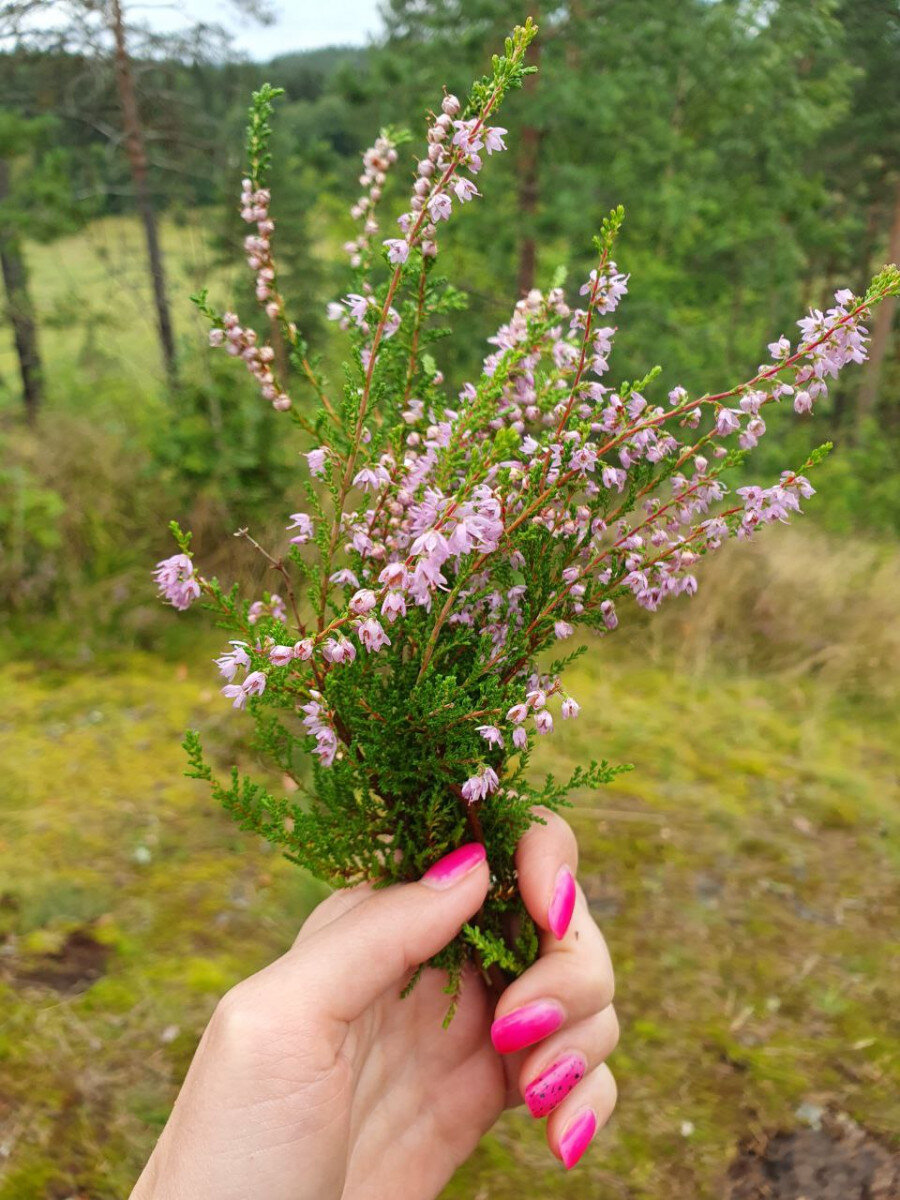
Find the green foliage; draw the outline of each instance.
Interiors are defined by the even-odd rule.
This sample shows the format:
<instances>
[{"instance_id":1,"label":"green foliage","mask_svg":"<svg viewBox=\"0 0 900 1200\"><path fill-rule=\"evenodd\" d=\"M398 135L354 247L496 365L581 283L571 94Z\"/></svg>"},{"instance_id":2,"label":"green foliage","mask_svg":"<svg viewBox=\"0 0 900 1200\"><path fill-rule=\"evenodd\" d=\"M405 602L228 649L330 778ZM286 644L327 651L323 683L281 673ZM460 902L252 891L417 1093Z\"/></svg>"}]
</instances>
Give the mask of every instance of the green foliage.
<instances>
[{"instance_id":1,"label":"green foliage","mask_svg":"<svg viewBox=\"0 0 900 1200\"><path fill-rule=\"evenodd\" d=\"M265 188L271 163L271 157L269 146L272 132L270 124L270 118L274 110L273 101L284 94L284 89L275 87L268 83L264 83L261 88L253 93L249 113L249 120L247 128L246 155L254 188Z\"/></svg>"}]
</instances>

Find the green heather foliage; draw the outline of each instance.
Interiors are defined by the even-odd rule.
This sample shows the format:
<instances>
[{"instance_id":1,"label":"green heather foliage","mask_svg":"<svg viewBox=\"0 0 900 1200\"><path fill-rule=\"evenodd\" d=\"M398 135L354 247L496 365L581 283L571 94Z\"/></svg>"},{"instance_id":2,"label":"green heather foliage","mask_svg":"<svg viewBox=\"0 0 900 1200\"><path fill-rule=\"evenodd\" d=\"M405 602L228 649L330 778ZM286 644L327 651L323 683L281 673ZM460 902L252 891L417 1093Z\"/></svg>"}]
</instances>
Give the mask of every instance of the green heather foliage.
<instances>
[{"instance_id":1,"label":"green heather foliage","mask_svg":"<svg viewBox=\"0 0 900 1200\"><path fill-rule=\"evenodd\" d=\"M666 406L652 401L661 367L613 387L605 381L618 326L607 324L630 285L611 257L625 216L621 205L602 220L595 244L596 264L580 291L584 307L569 306L559 271L546 294L532 288L494 336L479 379L451 398L438 360L463 300L438 270L440 231L455 212L478 205L509 131L494 124L503 97L535 72L525 58L537 30L530 20L515 31L464 102L445 92L395 236L383 238L383 195L405 135L386 127L363 157L362 193L351 211L358 231L347 243L354 288L328 312L351 342L340 390L329 380L293 318L280 281L270 183L273 106L281 91L266 84L252 97L240 215L250 230L244 248L262 318L254 327L199 292L194 301L212 326L209 341L248 370L264 400L296 425L307 445L306 511L292 512L288 552L271 554L245 529L238 531L278 576L278 587L251 601L194 569L191 535L171 523L179 552L157 565L159 591L179 610L201 597L232 639L218 661L227 697L253 717L255 751L297 786L285 797L235 770L220 782L193 731L186 738L190 775L204 780L239 825L282 847L288 858L336 886L415 879L439 858L468 839L484 842L494 878L478 918L433 961L448 972L447 993L455 997L465 959L515 975L533 961L538 941L516 890L514 849L540 805L555 810L576 790L595 790L621 772L604 759L577 766L568 780L533 784L528 766L537 740L552 732L557 698L564 721L580 713L562 678L582 650L554 650L582 627L604 637L618 627L617 607L631 599L652 613L668 598L696 592L695 564L732 538L743 542L768 524L786 521L814 491L802 471L817 468L832 447L828 442L770 486L733 487L736 475L767 430L764 414L781 405L807 416L844 365L866 360L865 318L900 285L897 267L885 267L860 298L840 289L833 307L800 320L800 340L777 339L752 378L713 395L671 388Z\"/></svg>"}]
</instances>

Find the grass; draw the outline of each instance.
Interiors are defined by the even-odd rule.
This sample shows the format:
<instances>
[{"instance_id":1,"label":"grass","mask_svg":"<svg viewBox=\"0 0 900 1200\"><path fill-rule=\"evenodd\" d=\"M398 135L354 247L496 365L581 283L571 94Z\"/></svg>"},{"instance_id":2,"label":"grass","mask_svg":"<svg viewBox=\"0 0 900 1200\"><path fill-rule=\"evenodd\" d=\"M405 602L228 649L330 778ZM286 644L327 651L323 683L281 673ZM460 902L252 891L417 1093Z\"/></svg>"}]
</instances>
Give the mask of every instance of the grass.
<instances>
[{"instance_id":1,"label":"grass","mask_svg":"<svg viewBox=\"0 0 900 1200\"><path fill-rule=\"evenodd\" d=\"M79 232L46 245L28 243L26 247L32 292L41 331L41 349L50 386L58 375L75 364L95 370L113 368L131 382L139 396L163 382L142 230L136 217L122 215L96 219ZM159 222L167 273L167 287L175 330L193 346L203 345L206 326L189 301L190 294L211 282L218 300L228 294L239 265L229 272L213 265L207 225L216 218L207 214L204 222L192 216L176 221L168 217ZM8 383L7 404L16 405L18 383L16 362L9 326L0 327L0 395Z\"/></svg>"},{"instance_id":2,"label":"grass","mask_svg":"<svg viewBox=\"0 0 900 1200\"><path fill-rule=\"evenodd\" d=\"M896 941L898 859L896 779L900 756L887 713L853 705L802 680L786 683L747 674L694 673L607 648L573 672L571 687L584 712L545 743L545 763L560 773L591 753L634 762L638 769L599 795L583 795L571 815L582 844L581 880L613 950L624 1036L613 1063L621 1087L620 1111L583 1167L567 1178L542 1146L540 1129L520 1112L507 1115L449 1187L446 1198L580 1197L684 1200L723 1195L723 1173L739 1139L764 1127L796 1125L801 1103L834 1104L885 1136L900 1129L898 1076L900 964ZM0 1198L89 1196L94 1200L125 1196L163 1122L201 1030L221 991L283 950L322 889L261 844L237 832L211 804L204 788L181 778L180 733L199 724L224 763L235 728L206 669L132 655L78 669L35 671L16 663L0 671L0 754L5 765L0 849ZM76 952L76 931L92 946L95 980L80 991L60 991L47 981Z\"/></svg>"}]
</instances>

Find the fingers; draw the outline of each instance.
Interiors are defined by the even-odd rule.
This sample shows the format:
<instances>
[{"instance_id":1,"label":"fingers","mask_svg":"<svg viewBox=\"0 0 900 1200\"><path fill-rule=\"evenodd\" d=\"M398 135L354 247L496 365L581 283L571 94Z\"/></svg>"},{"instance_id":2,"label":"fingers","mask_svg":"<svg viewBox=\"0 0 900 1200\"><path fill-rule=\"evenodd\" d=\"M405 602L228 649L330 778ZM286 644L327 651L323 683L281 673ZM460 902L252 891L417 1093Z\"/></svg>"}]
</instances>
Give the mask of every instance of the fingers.
<instances>
[{"instance_id":1,"label":"fingers","mask_svg":"<svg viewBox=\"0 0 900 1200\"><path fill-rule=\"evenodd\" d=\"M566 934L575 904L575 876L578 860L577 842L571 828L560 816L541 806L536 806L533 811L545 823L532 825L519 841L516 856L519 887L527 909L539 927L551 933L559 940Z\"/></svg>"},{"instance_id":2,"label":"fingers","mask_svg":"<svg viewBox=\"0 0 900 1200\"><path fill-rule=\"evenodd\" d=\"M339 1021L351 1021L388 989L404 981L410 970L432 957L456 936L462 925L478 911L486 897L489 875L483 846L474 842L452 852L429 869L419 882L371 890L357 903L349 902L333 919L327 920L308 936L304 934L281 962L296 974L308 1001Z\"/></svg>"},{"instance_id":3,"label":"fingers","mask_svg":"<svg viewBox=\"0 0 900 1200\"><path fill-rule=\"evenodd\" d=\"M576 1163L599 1128L607 1121L616 1101L615 1081L604 1062L618 1041L618 1023L612 1004L614 981L608 950L574 877L577 866L577 847L573 833L561 818L540 808L544 824L535 824L521 840L516 855L520 890L529 913L542 931L540 959L505 991L496 1008L490 1037L500 1054L514 1054L532 1047L517 1065L518 1087L534 1117L548 1116L548 1142L568 1170Z\"/></svg>"},{"instance_id":4,"label":"fingers","mask_svg":"<svg viewBox=\"0 0 900 1200\"><path fill-rule=\"evenodd\" d=\"M601 1065L587 1075L575 1090L562 1101L549 1117L547 1128L547 1139L551 1149L560 1159L567 1170L572 1169L584 1153L597 1131L607 1123L615 1107L617 1096L615 1081L607 1065Z\"/></svg>"},{"instance_id":5,"label":"fingers","mask_svg":"<svg viewBox=\"0 0 900 1200\"><path fill-rule=\"evenodd\" d=\"M540 1118L554 1110L588 1073L604 1062L616 1047L619 1034L618 1022L614 1008L611 1006L583 1021L567 1027L544 1041L524 1058L519 1071L519 1088L533 1117Z\"/></svg>"},{"instance_id":6,"label":"fingers","mask_svg":"<svg viewBox=\"0 0 900 1200\"><path fill-rule=\"evenodd\" d=\"M576 903L568 932L561 942L550 936L544 942L544 951L536 963L507 988L497 1005L491 1035L494 1046L502 1054L513 1053L535 1044L564 1027L590 1017L611 1004L614 991L613 971L606 944L589 912L582 892L576 888Z\"/></svg>"}]
</instances>

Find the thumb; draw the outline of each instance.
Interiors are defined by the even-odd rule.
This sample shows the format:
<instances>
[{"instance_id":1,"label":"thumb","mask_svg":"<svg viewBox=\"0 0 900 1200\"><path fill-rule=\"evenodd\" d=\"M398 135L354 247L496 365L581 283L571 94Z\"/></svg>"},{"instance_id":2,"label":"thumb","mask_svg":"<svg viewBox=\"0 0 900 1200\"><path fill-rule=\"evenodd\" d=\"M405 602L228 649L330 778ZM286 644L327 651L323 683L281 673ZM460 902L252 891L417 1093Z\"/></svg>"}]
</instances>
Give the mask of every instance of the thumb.
<instances>
[{"instance_id":1,"label":"thumb","mask_svg":"<svg viewBox=\"0 0 900 1200\"><path fill-rule=\"evenodd\" d=\"M432 866L417 883L394 885L377 891L306 940L287 956L302 959L303 987L306 999L339 1020L351 1021L389 989L404 980L410 970L432 957L454 938L463 924L481 908L487 892L489 876L484 845L471 842L451 852Z\"/></svg>"}]
</instances>

